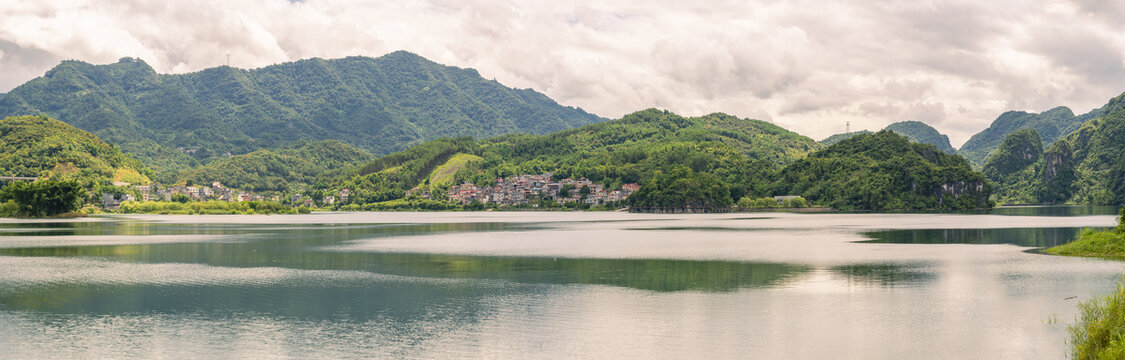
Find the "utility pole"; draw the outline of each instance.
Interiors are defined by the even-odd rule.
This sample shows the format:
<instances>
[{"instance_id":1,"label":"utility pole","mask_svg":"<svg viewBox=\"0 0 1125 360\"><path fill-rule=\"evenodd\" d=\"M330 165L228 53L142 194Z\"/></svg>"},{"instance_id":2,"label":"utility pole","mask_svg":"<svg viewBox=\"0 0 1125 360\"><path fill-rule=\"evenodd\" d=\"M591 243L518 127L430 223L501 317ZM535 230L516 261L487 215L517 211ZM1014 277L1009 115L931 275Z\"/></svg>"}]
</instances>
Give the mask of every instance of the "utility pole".
<instances>
[{"instance_id":1,"label":"utility pole","mask_svg":"<svg viewBox=\"0 0 1125 360\"><path fill-rule=\"evenodd\" d=\"M231 54L229 53L227 53L226 56L226 66L230 67L230 58Z\"/></svg>"},{"instance_id":2,"label":"utility pole","mask_svg":"<svg viewBox=\"0 0 1125 360\"><path fill-rule=\"evenodd\" d=\"M850 133L850 121L846 121L846 123L845 134Z\"/></svg>"}]
</instances>

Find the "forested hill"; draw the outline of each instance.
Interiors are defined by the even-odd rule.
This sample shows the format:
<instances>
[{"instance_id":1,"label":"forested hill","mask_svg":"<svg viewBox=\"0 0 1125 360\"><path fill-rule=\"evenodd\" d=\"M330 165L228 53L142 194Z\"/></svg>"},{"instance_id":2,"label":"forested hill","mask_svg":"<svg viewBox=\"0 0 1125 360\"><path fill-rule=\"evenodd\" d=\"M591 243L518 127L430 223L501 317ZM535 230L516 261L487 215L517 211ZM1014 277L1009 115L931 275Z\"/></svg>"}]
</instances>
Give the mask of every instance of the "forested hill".
<instances>
[{"instance_id":1,"label":"forested hill","mask_svg":"<svg viewBox=\"0 0 1125 360\"><path fill-rule=\"evenodd\" d=\"M933 145L942 151L950 154L956 151L951 145L947 136L942 134L932 127L924 123L917 121L904 121L891 124L883 129L889 130L906 137L918 143L929 144Z\"/></svg>"},{"instance_id":2,"label":"forested hill","mask_svg":"<svg viewBox=\"0 0 1125 360\"><path fill-rule=\"evenodd\" d=\"M210 184L217 181L229 187L257 192L275 191L280 192L299 193L317 180L329 178L341 170L357 166L371 161L374 157L369 153L335 140L324 140L317 142L309 143L296 147L260 150L219 160L189 171L181 179L197 184Z\"/></svg>"},{"instance_id":3,"label":"forested hill","mask_svg":"<svg viewBox=\"0 0 1125 360\"><path fill-rule=\"evenodd\" d=\"M400 51L377 58L357 57L329 60L314 58L248 70L223 66L188 74L160 75L140 59L125 58L115 64L93 65L78 61L65 61L45 74L14 89L0 99L0 116L45 114L94 133L162 170L183 169L230 154L241 154L260 149L284 146L299 140L337 139L377 154L386 154L426 140L454 136L489 137L513 132L548 133L606 120L577 108L562 106L542 94L529 89L514 89L481 77L475 70L444 66L410 53Z\"/></svg>"},{"instance_id":4,"label":"forested hill","mask_svg":"<svg viewBox=\"0 0 1125 360\"><path fill-rule=\"evenodd\" d=\"M1087 121L1101 116L1106 108L1095 109L1085 114L1076 116L1068 107L1057 107L1041 113L1031 113L1020 111L1009 111L1002 114L986 129L974 135L959 149L958 153L963 156L975 166L983 166L990 154L997 149L1007 136L1019 130L1026 129L1035 129L1045 146L1049 146L1059 139L1075 131Z\"/></svg>"},{"instance_id":5,"label":"forested hill","mask_svg":"<svg viewBox=\"0 0 1125 360\"><path fill-rule=\"evenodd\" d=\"M1105 112L1099 117L1085 122L1076 130L1054 142L1044 151L1036 150L1043 146L1036 143L1035 132L1016 132L1006 138L1003 146L992 155L984 169L989 178L996 183L1001 202L1015 204L1040 203L1066 203L1100 205L1114 205L1125 204L1125 94L1113 99L1101 110Z\"/></svg>"},{"instance_id":6,"label":"forested hill","mask_svg":"<svg viewBox=\"0 0 1125 360\"><path fill-rule=\"evenodd\" d=\"M903 121L891 124L885 127L884 130L889 130L904 136L913 141L920 143L933 145L942 151L951 154L956 151L950 144L948 137L927 124L917 121ZM866 130L855 131L855 132L835 134L818 142L826 146L830 146L842 141L861 134L872 134L873 132Z\"/></svg>"},{"instance_id":7,"label":"forested hill","mask_svg":"<svg viewBox=\"0 0 1125 360\"><path fill-rule=\"evenodd\" d=\"M650 109L627 115L621 120L595 124L547 135L507 135L481 141L466 138L431 141L376 160L312 191L314 198L334 194L344 188L352 190L352 205L401 199L415 186L440 200L452 185L470 181L478 186L491 186L497 178L529 174L553 173L555 179L586 178L612 191L627 183L641 183L634 205L653 207L673 207L686 204L723 207L740 200L782 195L803 195L820 204L846 209L888 210L909 209L959 209L989 207L989 189L980 173L972 170L963 158L941 152L932 145L915 143L889 131L855 137L825 149L814 141L765 122L718 114L696 117L683 117L664 111Z\"/></svg>"},{"instance_id":8,"label":"forested hill","mask_svg":"<svg viewBox=\"0 0 1125 360\"><path fill-rule=\"evenodd\" d=\"M873 134L861 134L841 141L794 163L784 169L777 178L774 193L799 195L815 203L840 209L893 210L916 209L970 209L991 207L989 186L981 173L974 171L962 157L942 152L932 145L913 142L888 130Z\"/></svg>"},{"instance_id":9,"label":"forested hill","mask_svg":"<svg viewBox=\"0 0 1125 360\"><path fill-rule=\"evenodd\" d=\"M328 185L327 194L345 188L353 190L353 199L361 203L399 199L414 186L432 186L437 193L444 192L448 185L468 180L479 185L490 185L496 178L525 174L554 173L556 177L587 178L612 188L625 183L644 182L659 170L681 165L697 172L713 173L732 186L732 196L766 196L769 175L820 147L815 141L764 121L739 118L719 113L698 117L684 117L665 111L650 109L626 115L621 119L545 135L518 134L477 141L462 139L432 141L376 160L354 173ZM436 168L448 169L452 163L457 163L456 172L438 183L430 183Z\"/></svg>"},{"instance_id":10,"label":"forested hill","mask_svg":"<svg viewBox=\"0 0 1125 360\"><path fill-rule=\"evenodd\" d=\"M98 185L109 186L113 180L141 184L149 182L148 171L135 159L122 153L115 147L102 141L95 135L44 116L5 117L0 124L0 176L9 176L76 179L91 187Z\"/></svg>"},{"instance_id":11,"label":"forested hill","mask_svg":"<svg viewBox=\"0 0 1125 360\"><path fill-rule=\"evenodd\" d=\"M835 144L841 141L848 139L857 135L866 134L872 134L872 132L867 130L861 130L859 131L844 133L835 134L830 136L829 137L819 141L819 143L825 146L830 146Z\"/></svg>"}]
</instances>

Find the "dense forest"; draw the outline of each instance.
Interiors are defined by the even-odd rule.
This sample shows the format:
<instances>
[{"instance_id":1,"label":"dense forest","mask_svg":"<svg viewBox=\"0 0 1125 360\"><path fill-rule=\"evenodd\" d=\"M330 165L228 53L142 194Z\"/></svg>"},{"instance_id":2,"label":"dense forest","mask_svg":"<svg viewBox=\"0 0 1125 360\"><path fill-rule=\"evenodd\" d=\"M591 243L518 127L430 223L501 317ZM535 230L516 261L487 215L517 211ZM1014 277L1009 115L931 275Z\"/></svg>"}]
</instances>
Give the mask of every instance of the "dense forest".
<instances>
[{"instance_id":1,"label":"dense forest","mask_svg":"<svg viewBox=\"0 0 1125 360\"><path fill-rule=\"evenodd\" d=\"M943 152L951 154L956 151L950 144L948 137L927 124L917 121L903 121L890 124L883 130L888 130L904 136L913 141L924 144L929 144L933 145Z\"/></svg>"},{"instance_id":2,"label":"dense forest","mask_svg":"<svg viewBox=\"0 0 1125 360\"><path fill-rule=\"evenodd\" d=\"M611 121L559 104L534 91L512 89L481 78L474 70L442 66L410 53L398 52L377 58L311 59L248 70L220 67L182 75L158 75L144 61L128 58L105 66L69 61L0 97L0 113L56 114L71 125L43 116L15 116L0 121L0 175L76 180L93 193L124 193L112 183L146 184L153 180L169 185L222 183L227 187L280 198L288 194L306 194L317 201L350 188L349 204L373 204L399 200L392 208L416 206L447 208L409 195L416 189L440 203L450 186L467 182L485 186L514 175L552 173L554 179L585 178L610 190L631 183L647 184L629 204L650 207L690 204L708 208L759 202L767 196L798 195L816 205L865 210L958 209L988 206L988 195L1001 204L1125 204L1125 112L1122 97L1081 116L1062 106L1039 114L1008 111L955 152L947 137L921 121L892 123L878 133L863 131L835 135L818 142L770 123L717 113L689 118L658 109L642 110Z\"/></svg>"},{"instance_id":3,"label":"dense forest","mask_svg":"<svg viewBox=\"0 0 1125 360\"><path fill-rule=\"evenodd\" d=\"M375 158L371 154L336 140L324 140L284 148L260 150L219 160L189 171L178 178L196 184L209 184L213 182L219 182L229 187L257 192L298 192L321 179L331 178L342 170L368 162Z\"/></svg>"},{"instance_id":4,"label":"dense forest","mask_svg":"<svg viewBox=\"0 0 1125 360\"><path fill-rule=\"evenodd\" d=\"M628 182L643 184L628 204L638 207L727 207L743 198L750 199L782 195L801 195L815 203L843 209L879 210L958 209L988 207L989 189L980 173L973 171L962 158L942 152L932 145L915 143L890 131L855 137L823 149L812 140L761 121L716 114L699 117L684 117L665 111L651 109L630 114L620 120L590 125L549 135L508 135L477 142L470 138L436 140L376 160L320 188L326 195L348 187L357 202L378 202L403 198L415 186L432 192L437 199L453 184L468 182L488 187L499 177L527 174L553 173L554 178L585 178L613 190ZM437 172L466 154L480 160L463 162L451 178L442 182L433 181Z\"/></svg>"},{"instance_id":5,"label":"dense forest","mask_svg":"<svg viewBox=\"0 0 1125 360\"><path fill-rule=\"evenodd\" d=\"M138 161L90 133L44 116L20 116L0 119L0 150L0 176L34 177L76 180L88 187L109 186L115 181L143 184L150 182L148 175L150 171Z\"/></svg>"},{"instance_id":6,"label":"dense forest","mask_svg":"<svg viewBox=\"0 0 1125 360\"><path fill-rule=\"evenodd\" d=\"M1075 115L1068 107L1057 107L1041 113L1030 113L1022 111L1009 111L1002 114L986 129L976 134L960 147L958 153L964 157L978 168L984 165L989 155L996 150L1007 136L1019 130L1026 129L1035 129L1045 145L1049 146L1059 139L1075 131L1087 121L1102 116L1106 108L1095 109L1083 115Z\"/></svg>"},{"instance_id":7,"label":"dense forest","mask_svg":"<svg viewBox=\"0 0 1125 360\"><path fill-rule=\"evenodd\" d=\"M529 89L513 89L481 77L475 70L443 66L407 52L396 52L377 58L357 57L329 60L315 58L249 70L221 67L180 75L160 75L140 59L126 58L115 64L93 65L78 61L64 61L46 74L17 87L0 98L0 115L47 115L89 131L135 155L157 170L162 181L169 181L172 174L224 157L290 145L294 141L336 139L376 154L387 154L433 138L463 136L481 138L516 132L543 134L606 120L576 108L561 106L546 96Z\"/></svg>"},{"instance_id":8,"label":"dense forest","mask_svg":"<svg viewBox=\"0 0 1125 360\"><path fill-rule=\"evenodd\" d=\"M886 130L873 134L861 134L839 142L821 151L815 152L783 169L775 182L775 194L799 195L815 203L839 209L873 210L968 209L992 207L989 201L990 187L979 172L974 171L962 157L945 153L930 144L920 144Z\"/></svg>"},{"instance_id":9,"label":"dense forest","mask_svg":"<svg viewBox=\"0 0 1125 360\"><path fill-rule=\"evenodd\" d=\"M1040 150L1047 141L1045 137L1041 140L1032 136L1040 134L1026 131L1013 133L1005 139L1001 148L991 155L983 171L996 184L999 200L1003 203L1017 204L1060 203L1112 205L1125 203L1125 94L1112 100L1103 108L1101 116L1084 122L1074 131L1052 143L1044 150Z\"/></svg>"},{"instance_id":10,"label":"dense forest","mask_svg":"<svg viewBox=\"0 0 1125 360\"><path fill-rule=\"evenodd\" d=\"M956 151L950 144L948 137L930 126L924 123L917 121L903 121L889 124L882 130L889 130L904 136L913 141L920 143L933 145L944 152L952 154ZM835 134L818 142L823 145L829 146L857 135L868 134L874 133L867 130L854 131L854 132Z\"/></svg>"}]
</instances>

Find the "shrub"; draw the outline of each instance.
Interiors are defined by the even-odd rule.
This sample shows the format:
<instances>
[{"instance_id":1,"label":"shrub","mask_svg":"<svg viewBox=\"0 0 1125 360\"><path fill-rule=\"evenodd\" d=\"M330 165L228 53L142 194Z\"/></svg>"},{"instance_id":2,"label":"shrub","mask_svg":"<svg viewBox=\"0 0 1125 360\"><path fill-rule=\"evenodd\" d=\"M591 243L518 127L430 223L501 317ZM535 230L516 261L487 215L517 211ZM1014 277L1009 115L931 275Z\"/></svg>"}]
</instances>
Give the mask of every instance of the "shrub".
<instances>
[{"instance_id":1,"label":"shrub","mask_svg":"<svg viewBox=\"0 0 1125 360\"><path fill-rule=\"evenodd\" d=\"M1096 298L1080 304L1081 318L1077 324L1068 327L1071 335L1072 353L1072 359L1125 359L1125 285L1119 285L1114 292L1104 297Z\"/></svg>"}]
</instances>

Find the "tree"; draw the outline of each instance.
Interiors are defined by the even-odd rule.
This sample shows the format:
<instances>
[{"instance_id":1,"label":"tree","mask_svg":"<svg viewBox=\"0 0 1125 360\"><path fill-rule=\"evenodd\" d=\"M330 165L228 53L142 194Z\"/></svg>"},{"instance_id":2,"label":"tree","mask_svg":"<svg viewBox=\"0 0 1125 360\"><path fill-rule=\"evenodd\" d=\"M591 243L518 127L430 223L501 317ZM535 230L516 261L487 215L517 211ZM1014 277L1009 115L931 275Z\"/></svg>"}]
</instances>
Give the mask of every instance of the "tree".
<instances>
[{"instance_id":1,"label":"tree","mask_svg":"<svg viewBox=\"0 0 1125 360\"><path fill-rule=\"evenodd\" d=\"M183 203L187 203L191 200L189 196L185 194L181 194L177 193L178 194L172 194L170 199L174 202Z\"/></svg>"},{"instance_id":2,"label":"tree","mask_svg":"<svg viewBox=\"0 0 1125 360\"><path fill-rule=\"evenodd\" d=\"M44 180L32 182L15 182L0 190L0 202L13 201L18 205L17 215L22 216L43 217L56 215L77 210L81 206L82 200L87 193L78 181L70 181Z\"/></svg>"}]
</instances>

